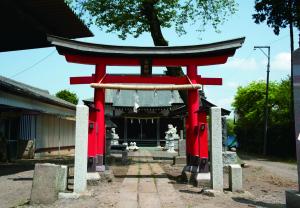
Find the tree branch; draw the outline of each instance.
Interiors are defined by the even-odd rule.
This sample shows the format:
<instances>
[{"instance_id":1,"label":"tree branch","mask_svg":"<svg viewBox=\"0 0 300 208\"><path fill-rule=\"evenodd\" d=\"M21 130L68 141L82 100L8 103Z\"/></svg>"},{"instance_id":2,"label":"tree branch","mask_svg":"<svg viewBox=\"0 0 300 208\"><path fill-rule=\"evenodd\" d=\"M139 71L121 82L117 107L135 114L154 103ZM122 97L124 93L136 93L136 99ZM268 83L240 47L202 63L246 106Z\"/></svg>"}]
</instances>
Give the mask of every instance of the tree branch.
<instances>
[{"instance_id":1,"label":"tree branch","mask_svg":"<svg viewBox=\"0 0 300 208\"><path fill-rule=\"evenodd\" d=\"M150 27L150 32L155 46L168 46L168 43L163 36L161 29L161 25L158 17L158 13L156 9L155 10L155 5L160 0L144 0L142 3L142 7L141 9L142 13L145 17L147 20ZM184 74L181 67L167 67L167 69L166 74L172 76L184 76ZM179 91L181 97L186 104L187 101L187 93L184 91Z\"/></svg>"}]
</instances>

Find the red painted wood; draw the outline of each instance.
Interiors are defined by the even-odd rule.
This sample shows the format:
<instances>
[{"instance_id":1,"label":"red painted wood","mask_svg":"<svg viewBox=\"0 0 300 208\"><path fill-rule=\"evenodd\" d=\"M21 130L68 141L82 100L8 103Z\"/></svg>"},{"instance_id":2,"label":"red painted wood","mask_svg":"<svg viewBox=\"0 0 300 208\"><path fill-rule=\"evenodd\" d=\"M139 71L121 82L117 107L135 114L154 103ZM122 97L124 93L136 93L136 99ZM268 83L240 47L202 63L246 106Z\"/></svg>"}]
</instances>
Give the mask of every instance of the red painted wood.
<instances>
[{"instance_id":1,"label":"red painted wood","mask_svg":"<svg viewBox=\"0 0 300 208\"><path fill-rule=\"evenodd\" d=\"M184 77L157 76L145 77L130 75L123 76L107 75L102 81L102 83L141 83L164 84L187 84L191 81L193 84L214 85L222 85L222 78L203 78L197 75L197 66L201 66L219 64L223 64L227 62L228 57L234 55L231 51L222 55L216 55L209 57L191 57L189 58L173 57L158 58L152 57L152 66L187 66L187 76L190 78ZM206 158L208 157L207 121L203 114L198 114L199 104L199 95L198 90L188 90L188 115L186 123L187 135L186 141L187 156ZM141 58L108 57L96 57L84 55L64 54L68 62L96 65L96 73L94 76L80 77L74 77L70 78L70 84L88 84L94 82L99 82L106 73L106 66L141 66ZM89 136L89 146L88 155L104 156L105 152L105 119L104 115L105 105L105 89L95 89L94 100L96 110L94 117L95 127ZM202 123L206 127L203 132L199 130Z\"/></svg>"},{"instance_id":2,"label":"red painted wood","mask_svg":"<svg viewBox=\"0 0 300 208\"><path fill-rule=\"evenodd\" d=\"M97 148L96 155L103 156L105 152L105 115L105 90L103 89L95 89L94 96L94 102L96 110L96 125L97 135L96 133L97 139L96 138L97 143ZM106 69L105 65L101 64L97 65L96 64L95 82L99 82L105 74L106 73Z\"/></svg>"},{"instance_id":3,"label":"red painted wood","mask_svg":"<svg viewBox=\"0 0 300 208\"><path fill-rule=\"evenodd\" d=\"M203 131L200 129L199 134L199 154L200 158L208 158L208 128L207 117L206 112L199 112L198 117L199 122L199 126L201 129L201 125L204 125L205 127Z\"/></svg>"},{"instance_id":4,"label":"red painted wood","mask_svg":"<svg viewBox=\"0 0 300 208\"><path fill-rule=\"evenodd\" d=\"M88 84L93 83L95 78L93 77L95 76L86 76L82 77L70 77L70 84Z\"/></svg>"},{"instance_id":5,"label":"red painted wood","mask_svg":"<svg viewBox=\"0 0 300 208\"><path fill-rule=\"evenodd\" d=\"M197 81L198 84L207 85L222 85L222 78L204 78L200 76L198 76Z\"/></svg>"},{"instance_id":6,"label":"red painted wood","mask_svg":"<svg viewBox=\"0 0 300 208\"><path fill-rule=\"evenodd\" d=\"M166 58L152 58L152 65L155 66L183 66L194 65L201 66L219 64L223 64L227 62L228 57L232 55L233 54L226 54L221 56L204 57L198 56L200 57L182 58L178 57ZM64 54L68 62L84 64L89 64L93 65L102 64L112 66L140 66L141 64L141 59L137 58L112 57L98 57L82 55L68 54Z\"/></svg>"},{"instance_id":7,"label":"red painted wood","mask_svg":"<svg viewBox=\"0 0 300 208\"><path fill-rule=\"evenodd\" d=\"M188 107L187 105L188 111L188 124L189 122L188 129L189 133L186 135L190 136L186 139L190 140L187 142L189 146L189 155L199 157L199 150L198 123L199 125L198 120L199 100L199 94L197 89L192 89L194 90L188 90ZM197 66L195 65L189 65L187 68L187 75L190 79L193 84L197 84Z\"/></svg>"},{"instance_id":8,"label":"red painted wood","mask_svg":"<svg viewBox=\"0 0 300 208\"><path fill-rule=\"evenodd\" d=\"M96 123L95 125L96 117L96 113L94 111L90 111L89 114L89 123L93 125L93 128L89 128L91 127L89 124L88 139L88 157L95 157L96 155L97 146L96 135Z\"/></svg>"},{"instance_id":9,"label":"red painted wood","mask_svg":"<svg viewBox=\"0 0 300 208\"><path fill-rule=\"evenodd\" d=\"M190 148L191 150L190 145L190 138L189 140L190 136L189 123L189 119L187 115L185 122L186 132L186 153L187 159L190 154Z\"/></svg>"},{"instance_id":10,"label":"red painted wood","mask_svg":"<svg viewBox=\"0 0 300 208\"><path fill-rule=\"evenodd\" d=\"M153 76L145 77L137 75L106 75L106 76L103 81L103 83L138 83L165 84L187 84L189 83L187 77L185 76L180 77L168 76Z\"/></svg>"},{"instance_id":11,"label":"red painted wood","mask_svg":"<svg viewBox=\"0 0 300 208\"><path fill-rule=\"evenodd\" d=\"M137 75L108 75L108 73L102 81L102 83L142 83L163 84L188 84L190 83L186 76L178 77L161 75L156 75L148 77L145 77ZM95 82L95 77L93 74L92 76L76 77L70 77L70 84L89 84ZM197 82L198 84L209 85L222 85L222 78L204 78L200 76L197 76Z\"/></svg>"}]
</instances>

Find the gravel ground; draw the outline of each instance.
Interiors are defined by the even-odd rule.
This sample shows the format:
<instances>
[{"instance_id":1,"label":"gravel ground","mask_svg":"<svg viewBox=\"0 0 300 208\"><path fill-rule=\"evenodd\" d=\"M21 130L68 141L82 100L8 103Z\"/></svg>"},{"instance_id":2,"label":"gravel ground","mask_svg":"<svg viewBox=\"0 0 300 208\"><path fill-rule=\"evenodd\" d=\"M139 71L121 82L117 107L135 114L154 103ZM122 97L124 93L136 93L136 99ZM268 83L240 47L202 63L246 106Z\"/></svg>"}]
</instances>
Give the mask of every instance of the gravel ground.
<instances>
[{"instance_id":1,"label":"gravel ground","mask_svg":"<svg viewBox=\"0 0 300 208\"><path fill-rule=\"evenodd\" d=\"M296 165L289 164L278 162L273 162L256 158L245 160L249 167L243 169L243 184L245 191L244 193L232 193L227 191L228 183L228 177L226 172L224 176L224 184L225 188L224 193L217 194L213 197L205 195L201 192L202 187L196 187L180 182L179 178L183 166L173 166L168 162L160 163L160 165L169 177L170 181L169 183L173 185L182 202L186 203L186 207L203 207L207 208L214 207L227 208L231 207L235 208L252 207L258 207L275 208L284 207L285 199L284 191L288 189L297 189L297 183ZM29 200L31 190L33 171L33 164L0 164L0 208L14 207L18 205L30 206L25 204ZM128 170L128 166L111 165L115 178L111 183L105 182L95 186L89 186L89 190L92 196L88 196L75 200L59 200L51 205L34 207L70 207L74 208L89 207L118 207L120 188Z\"/></svg>"}]
</instances>

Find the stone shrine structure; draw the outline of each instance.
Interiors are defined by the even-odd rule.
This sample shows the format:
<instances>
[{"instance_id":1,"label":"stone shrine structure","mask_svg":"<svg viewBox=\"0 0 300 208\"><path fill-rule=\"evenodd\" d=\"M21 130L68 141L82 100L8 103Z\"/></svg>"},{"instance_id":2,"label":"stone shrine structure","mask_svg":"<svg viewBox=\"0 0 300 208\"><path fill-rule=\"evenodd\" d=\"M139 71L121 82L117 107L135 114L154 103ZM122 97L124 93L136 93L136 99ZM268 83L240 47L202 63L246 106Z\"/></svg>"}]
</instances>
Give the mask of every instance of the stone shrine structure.
<instances>
[{"instance_id":1,"label":"stone shrine structure","mask_svg":"<svg viewBox=\"0 0 300 208\"><path fill-rule=\"evenodd\" d=\"M111 145L119 145L119 137L117 133L116 135L115 128L111 128L110 133L109 139L110 137L111 139Z\"/></svg>"},{"instance_id":2,"label":"stone shrine structure","mask_svg":"<svg viewBox=\"0 0 300 208\"><path fill-rule=\"evenodd\" d=\"M179 139L179 135L177 133L177 128L172 125L173 124L168 124L168 130L164 133L166 134L165 138L166 140L166 144L164 150L165 148L168 152L172 153L176 153L175 148L175 140L177 141Z\"/></svg>"}]
</instances>

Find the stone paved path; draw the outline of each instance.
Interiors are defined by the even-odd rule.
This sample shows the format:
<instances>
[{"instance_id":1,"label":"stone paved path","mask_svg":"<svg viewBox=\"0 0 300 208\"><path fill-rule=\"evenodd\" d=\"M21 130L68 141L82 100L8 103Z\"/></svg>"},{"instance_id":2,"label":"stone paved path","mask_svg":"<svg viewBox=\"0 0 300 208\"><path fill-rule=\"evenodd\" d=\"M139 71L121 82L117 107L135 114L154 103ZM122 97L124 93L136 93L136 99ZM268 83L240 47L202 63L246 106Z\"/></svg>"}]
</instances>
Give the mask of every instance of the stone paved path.
<instances>
[{"instance_id":1,"label":"stone paved path","mask_svg":"<svg viewBox=\"0 0 300 208\"><path fill-rule=\"evenodd\" d=\"M167 177L165 173L158 163L137 163L133 165L130 165L127 175L124 180L121 187L119 195L119 202L117 207L128 208L181 208L185 207L184 203L182 202L180 197Z\"/></svg>"}]
</instances>

